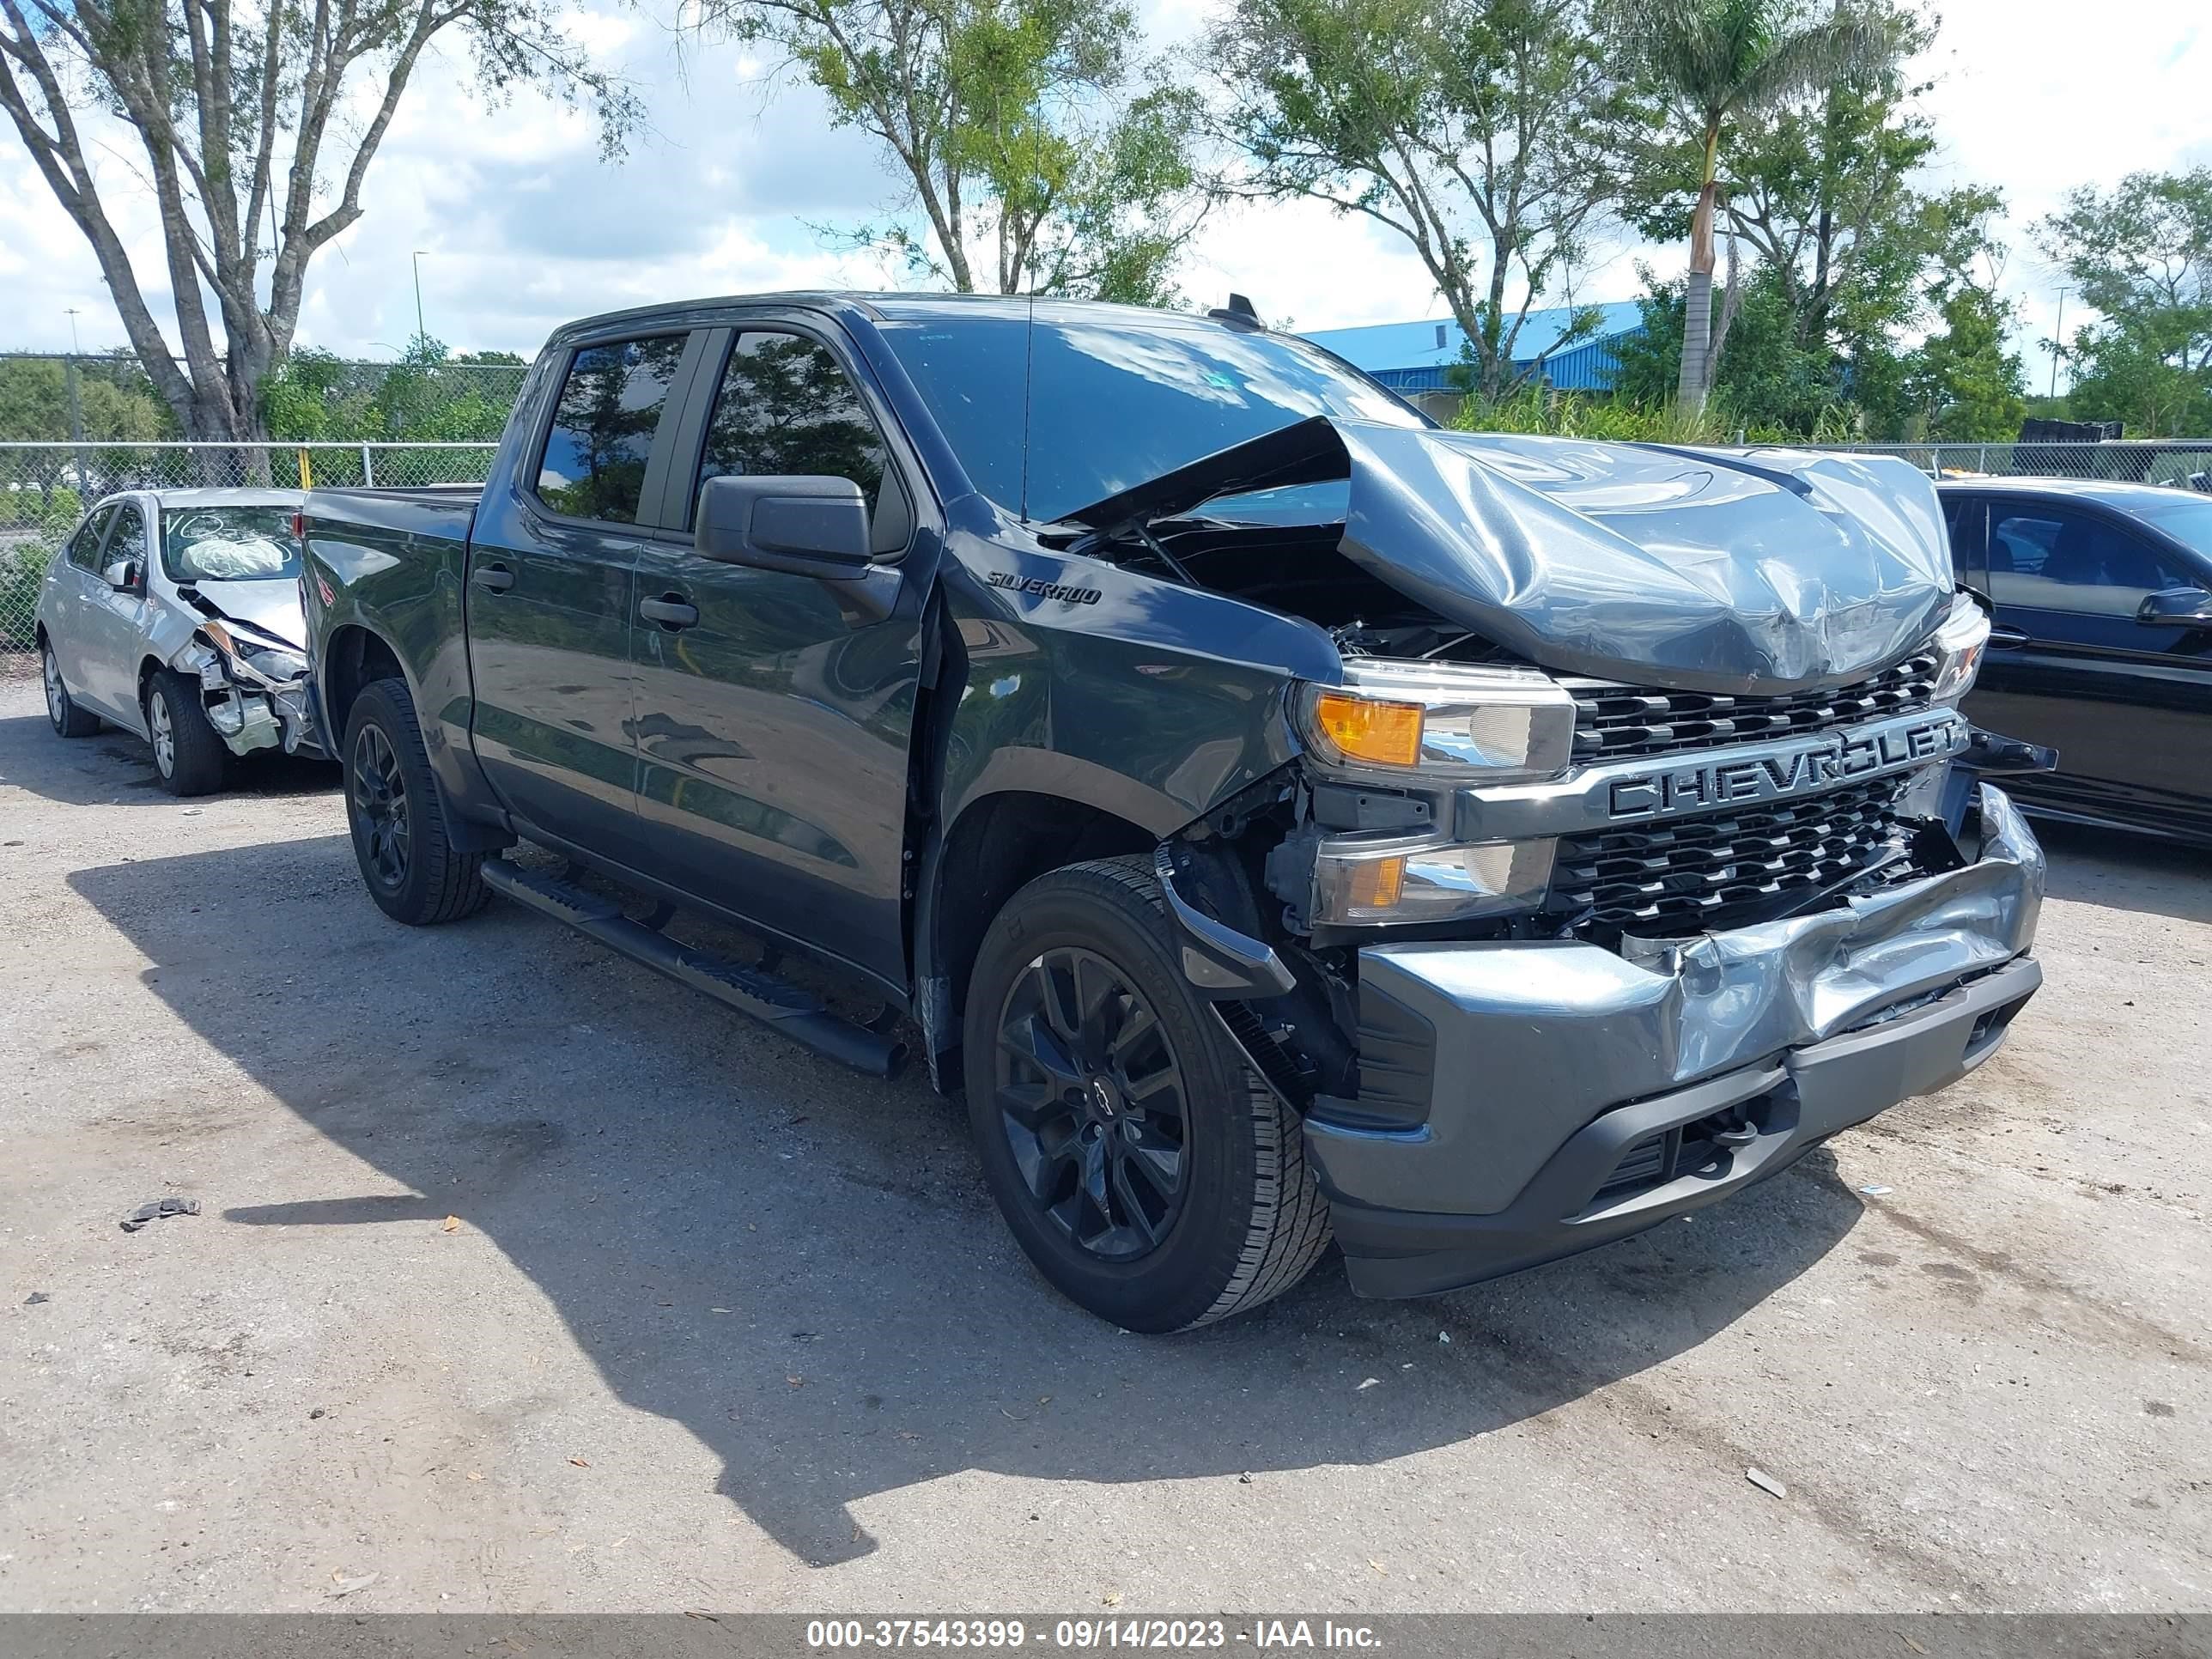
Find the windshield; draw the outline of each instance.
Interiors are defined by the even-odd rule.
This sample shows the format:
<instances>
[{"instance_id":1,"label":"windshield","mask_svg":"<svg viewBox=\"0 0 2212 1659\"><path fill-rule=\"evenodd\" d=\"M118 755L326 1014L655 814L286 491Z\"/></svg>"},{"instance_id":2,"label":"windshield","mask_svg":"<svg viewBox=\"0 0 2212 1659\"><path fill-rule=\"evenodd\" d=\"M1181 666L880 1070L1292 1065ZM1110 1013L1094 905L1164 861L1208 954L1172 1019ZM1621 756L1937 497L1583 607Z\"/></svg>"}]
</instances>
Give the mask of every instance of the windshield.
<instances>
[{"instance_id":1,"label":"windshield","mask_svg":"<svg viewBox=\"0 0 2212 1659\"><path fill-rule=\"evenodd\" d=\"M2174 500L2146 506L2134 505L2134 510L2141 518L2208 559L2212 559L2212 498L2179 495Z\"/></svg>"},{"instance_id":2,"label":"windshield","mask_svg":"<svg viewBox=\"0 0 2212 1659\"><path fill-rule=\"evenodd\" d=\"M1162 314L1158 319L1038 320L1032 332L1024 316L1002 313L888 320L883 332L978 489L1033 521L1050 521L1206 455L1318 414L1406 427L1427 424L1413 408L1323 352L1295 340ZM1018 414L1028 405L1027 441Z\"/></svg>"},{"instance_id":3,"label":"windshield","mask_svg":"<svg viewBox=\"0 0 2212 1659\"><path fill-rule=\"evenodd\" d=\"M173 582L296 579L301 570L297 546L292 534L293 508L273 506L198 507L173 510L165 513L164 568Z\"/></svg>"}]
</instances>

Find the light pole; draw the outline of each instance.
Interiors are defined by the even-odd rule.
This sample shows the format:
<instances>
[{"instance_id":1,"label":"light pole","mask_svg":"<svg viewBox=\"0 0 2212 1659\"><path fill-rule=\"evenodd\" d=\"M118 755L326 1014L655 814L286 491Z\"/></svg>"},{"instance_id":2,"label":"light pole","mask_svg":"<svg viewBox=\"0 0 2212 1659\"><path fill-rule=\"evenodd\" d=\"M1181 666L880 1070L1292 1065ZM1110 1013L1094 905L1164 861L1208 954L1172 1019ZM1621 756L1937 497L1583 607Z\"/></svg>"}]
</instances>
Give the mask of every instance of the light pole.
<instances>
[{"instance_id":1,"label":"light pole","mask_svg":"<svg viewBox=\"0 0 2212 1659\"><path fill-rule=\"evenodd\" d=\"M2068 290L2063 287L2058 291L2057 313L2052 343L2052 361L2050 386L2050 398L2055 401L2056 394L2056 382L2060 360L2063 349L2063 326L2064 301Z\"/></svg>"},{"instance_id":2,"label":"light pole","mask_svg":"<svg viewBox=\"0 0 2212 1659\"><path fill-rule=\"evenodd\" d=\"M426 251L415 250L412 256L414 276L415 295L417 313L417 341L426 337L426 330L424 326L420 279L419 259Z\"/></svg>"}]
</instances>

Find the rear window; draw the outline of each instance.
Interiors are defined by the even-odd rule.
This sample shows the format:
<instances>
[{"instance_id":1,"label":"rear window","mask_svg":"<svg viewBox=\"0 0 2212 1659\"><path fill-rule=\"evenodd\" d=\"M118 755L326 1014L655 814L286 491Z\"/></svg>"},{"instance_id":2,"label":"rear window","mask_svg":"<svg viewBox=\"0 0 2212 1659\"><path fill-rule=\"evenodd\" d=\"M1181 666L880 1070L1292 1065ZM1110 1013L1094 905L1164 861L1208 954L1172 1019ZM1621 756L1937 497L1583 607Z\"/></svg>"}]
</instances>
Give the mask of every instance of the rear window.
<instances>
[{"instance_id":1,"label":"rear window","mask_svg":"<svg viewBox=\"0 0 2212 1659\"><path fill-rule=\"evenodd\" d=\"M635 522L654 436L688 337L680 333L591 346L577 351L563 381L542 458L537 494L546 507L562 516L625 523Z\"/></svg>"},{"instance_id":2,"label":"rear window","mask_svg":"<svg viewBox=\"0 0 2212 1659\"><path fill-rule=\"evenodd\" d=\"M294 508L280 506L197 507L163 513L163 566L172 582L296 579L301 569L297 544L291 532Z\"/></svg>"}]
</instances>

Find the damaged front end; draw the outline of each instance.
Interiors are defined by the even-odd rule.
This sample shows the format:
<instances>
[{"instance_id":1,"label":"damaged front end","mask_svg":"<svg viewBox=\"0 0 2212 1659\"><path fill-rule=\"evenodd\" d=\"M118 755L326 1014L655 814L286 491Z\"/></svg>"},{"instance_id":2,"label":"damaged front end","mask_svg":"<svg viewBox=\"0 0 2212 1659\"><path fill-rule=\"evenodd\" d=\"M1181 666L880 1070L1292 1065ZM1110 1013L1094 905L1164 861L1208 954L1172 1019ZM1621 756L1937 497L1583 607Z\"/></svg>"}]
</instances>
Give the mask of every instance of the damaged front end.
<instances>
[{"instance_id":1,"label":"damaged front end","mask_svg":"<svg viewBox=\"0 0 2212 1659\"><path fill-rule=\"evenodd\" d=\"M1957 708L1978 671L1990 624L1970 597L1955 593L1930 492L1856 463L1511 443L1486 456L1455 434L1346 432L1318 421L1079 514L1097 551L1306 615L1336 641L1342 675L1289 687L1285 707L1298 758L1165 844L1158 866L1191 982L1211 997L1257 1069L1297 1109L1358 1289L1381 1296L1441 1291L1589 1247L1711 1202L1780 1170L1831 1134L1979 1066L2041 980L2031 955L2045 871L2036 841L1990 775L2050 761L1972 728ZM1255 502L1349 474L1327 526L1261 524ZM1193 511L1226 492L1244 503Z\"/></svg>"},{"instance_id":2,"label":"damaged front end","mask_svg":"<svg viewBox=\"0 0 2212 1659\"><path fill-rule=\"evenodd\" d=\"M202 620L191 641L170 659L170 666L198 683L208 721L234 755L244 756L260 750L276 750L289 755L321 756L324 752L315 726L307 691L307 658L299 649L264 628L235 618L210 615Z\"/></svg>"}]
</instances>

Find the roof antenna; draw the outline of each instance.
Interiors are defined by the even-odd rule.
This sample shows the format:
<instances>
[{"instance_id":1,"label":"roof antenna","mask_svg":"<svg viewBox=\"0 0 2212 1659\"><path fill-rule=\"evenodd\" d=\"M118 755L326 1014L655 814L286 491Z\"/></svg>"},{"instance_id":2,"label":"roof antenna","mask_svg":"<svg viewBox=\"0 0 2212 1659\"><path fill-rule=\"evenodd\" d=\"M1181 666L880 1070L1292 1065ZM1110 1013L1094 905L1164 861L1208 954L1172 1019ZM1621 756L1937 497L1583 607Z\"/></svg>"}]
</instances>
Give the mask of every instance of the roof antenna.
<instances>
[{"instance_id":1,"label":"roof antenna","mask_svg":"<svg viewBox=\"0 0 2212 1659\"><path fill-rule=\"evenodd\" d=\"M1255 328L1265 327L1251 301L1243 294L1232 292L1229 296L1227 307L1213 308L1207 314L1211 319L1236 325Z\"/></svg>"}]
</instances>

